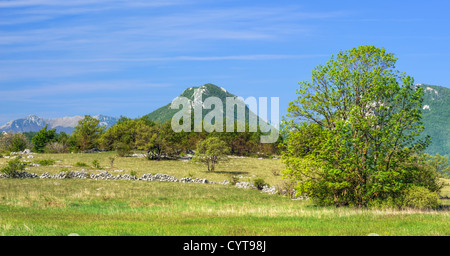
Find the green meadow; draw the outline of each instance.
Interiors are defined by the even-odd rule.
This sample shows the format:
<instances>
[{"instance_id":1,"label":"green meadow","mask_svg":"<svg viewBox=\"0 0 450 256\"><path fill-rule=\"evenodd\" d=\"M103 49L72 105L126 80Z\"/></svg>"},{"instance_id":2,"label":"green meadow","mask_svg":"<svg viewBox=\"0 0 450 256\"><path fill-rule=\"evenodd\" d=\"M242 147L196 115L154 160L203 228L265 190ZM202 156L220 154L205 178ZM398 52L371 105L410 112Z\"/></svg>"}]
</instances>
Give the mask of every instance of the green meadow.
<instances>
[{"instance_id":1,"label":"green meadow","mask_svg":"<svg viewBox=\"0 0 450 256\"><path fill-rule=\"evenodd\" d=\"M442 200L441 209L424 211L414 210L376 210L341 207L319 207L309 200L294 200L282 195L265 193L258 190L237 188L231 185L158 182L119 180L64 179L0 179L0 236L65 236L74 233L84 236L122 236L126 235L147 236L319 236L366 236L370 233L376 233L382 236L450 236L450 221L449 200ZM284 167L278 159L236 158L218 165L216 173L209 173L204 165L196 164L186 160L149 161L144 158L126 157L116 158L112 169L109 159L116 155L112 152L89 154L36 154L34 159L23 159L32 162L45 159L56 160L52 166L27 167L27 172L56 174L64 170L84 171L94 173L106 170L114 175L136 173L138 177L145 173L162 173L180 178L184 177L205 178L212 181L221 182L234 176L241 181L251 181L256 178L262 178L273 187L282 183L282 176L277 173ZM446 179L446 185L442 191L441 195L450 195L450 181ZM91 167L94 160L99 161L101 169ZM74 167L79 162L85 163L90 167ZM4 166L8 159L1 158L0 167Z\"/></svg>"}]
</instances>

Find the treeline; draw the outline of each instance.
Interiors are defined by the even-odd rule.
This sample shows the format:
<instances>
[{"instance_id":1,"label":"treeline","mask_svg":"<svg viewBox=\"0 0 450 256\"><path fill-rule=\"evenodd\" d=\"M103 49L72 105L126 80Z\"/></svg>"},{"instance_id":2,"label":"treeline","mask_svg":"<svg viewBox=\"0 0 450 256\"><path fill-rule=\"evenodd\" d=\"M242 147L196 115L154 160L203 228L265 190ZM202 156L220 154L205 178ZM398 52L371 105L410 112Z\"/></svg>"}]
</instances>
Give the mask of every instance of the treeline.
<instances>
[{"instance_id":1,"label":"treeline","mask_svg":"<svg viewBox=\"0 0 450 256\"><path fill-rule=\"evenodd\" d=\"M39 153L91 152L92 150L117 151L119 156L125 156L130 154L134 151L145 151L150 159L169 158L191 153L196 150L196 144L210 137L217 137L229 147L231 155L243 156L268 157L279 154L279 145L281 141L281 136L276 143L260 143L260 137L264 134L260 132L248 132L248 123L246 132L217 132L209 133L205 131L201 132L183 132L175 133L172 129L170 122L161 123L152 121L145 118L133 119L121 117L115 125L107 129L99 125L99 121L91 116L85 116L77 125L74 132L70 135L63 132L57 133L55 129L50 130L46 127L35 133L0 134L0 151L7 152L17 152L29 148L34 152Z\"/></svg>"}]
</instances>

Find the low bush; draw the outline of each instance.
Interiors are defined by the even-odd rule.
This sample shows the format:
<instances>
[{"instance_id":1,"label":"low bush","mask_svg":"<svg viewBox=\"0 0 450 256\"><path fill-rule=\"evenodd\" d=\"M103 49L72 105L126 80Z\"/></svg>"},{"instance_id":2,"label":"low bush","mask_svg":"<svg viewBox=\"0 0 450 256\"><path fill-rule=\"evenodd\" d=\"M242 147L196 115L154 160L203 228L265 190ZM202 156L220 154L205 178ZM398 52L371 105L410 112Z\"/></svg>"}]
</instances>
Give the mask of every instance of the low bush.
<instances>
[{"instance_id":1,"label":"low bush","mask_svg":"<svg viewBox=\"0 0 450 256\"><path fill-rule=\"evenodd\" d=\"M438 193L430 191L430 190L424 187L422 187L414 186L406 191L403 203L403 207L405 208L424 209L430 209L437 208L439 205L440 199Z\"/></svg>"},{"instance_id":2,"label":"low bush","mask_svg":"<svg viewBox=\"0 0 450 256\"><path fill-rule=\"evenodd\" d=\"M78 162L73 166L78 167L89 167L86 163L80 162Z\"/></svg>"},{"instance_id":3,"label":"low bush","mask_svg":"<svg viewBox=\"0 0 450 256\"><path fill-rule=\"evenodd\" d=\"M11 142L9 150L13 152L20 152L24 150L29 147L29 145L28 141L24 135L20 133L16 133L18 134L14 134Z\"/></svg>"},{"instance_id":4,"label":"low bush","mask_svg":"<svg viewBox=\"0 0 450 256\"><path fill-rule=\"evenodd\" d=\"M92 164L94 168L101 169L101 168L100 164L98 160L93 160Z\"/></svg>"},{"instance_id":5,"label":"low bush","mask_svg":"<svg viewBox=\"0 0 450 256\"><path fill-rule=\"evenodd\" d=\"M16 159L10 160L7 164L7 166L1 169L0 172L5 174L12 178L15 178L19 173L19 172L24 170L26 165L26 163L21 162L19 158L14 158Z\"/></svg>"},{"instance_id":6,"label":"low bush","mask_svg":"<svg viewBox=\"0 0 450 256\"><path fill-rule=\"evenodd\" d=\"M49 166L54 164L55 162L55 160L47 159L43 159L35 161L35 163L40 165L43 166Z\"/></svg>"},{"instance_id":7,"label":"low bush","mask_svg":"<svg viewBox=\"0 0 450 256\"><path fill-rule=\"evenodd\" d=\"M49 142L45 147L45 152L50 153L67 153L68 151L68 146L65 144L57 142Z\"/></svg>"},{"instance_id":8,"label":"low bush","mask_svg":"<svg viewBox=\"0 0 450 256\"><path fill-rule=\"evenodd\" d=\"M231 185L236 185L239 181L239 177L235 175L231 175L230 177L230 181Z\"/></svg>"},{"instance_id":9,"label":"low bush","mask_svg":"<svg viewBox=\"0 0 450 256\"><path fill-rule=\"evenodd\" d=\"M276 186L278 194L287 196L293 199L297 197L295 188L296 184L296 182L291 180L283 180L280 184Z\"/></svg>"},{"instance_id":10,"label":"low bush","mask_svg":"<svg viewBox=\"0 0 450 256\"><path fill-rule=\"evenodd\" d=\"M114 162L116 158L114 157L108 157L109 163L110 163L110 167L113 168L114 166Z\"/></svg>"},{"instance_id":11,"label":"low bush","mask_svg":"<svg viewBox=\"0 0 450 256\"><path fill-rule=\"evenodd\" d=\"M256 178L253 180L253 184L258 190L262 190L264 186L268 185L264 180L263 178Z\"/></svg>"}]
</instances>

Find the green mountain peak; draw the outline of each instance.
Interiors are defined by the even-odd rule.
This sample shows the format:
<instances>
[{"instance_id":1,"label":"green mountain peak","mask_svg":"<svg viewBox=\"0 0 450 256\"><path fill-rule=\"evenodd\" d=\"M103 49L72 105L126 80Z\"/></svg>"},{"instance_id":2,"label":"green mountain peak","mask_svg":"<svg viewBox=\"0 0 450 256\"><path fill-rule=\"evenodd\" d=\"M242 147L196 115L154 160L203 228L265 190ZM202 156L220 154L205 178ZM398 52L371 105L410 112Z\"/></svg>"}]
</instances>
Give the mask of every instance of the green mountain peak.
<instances>
[{"instance_id":1,"label":"green mountain peak","mask_svg":"<svg viewBox=\"0 0 450 256\"><path fill-rule=\"evenodd\" d=\"M179 96L187 98L195 104L196 93L202 93L202 101L209 97L216 97L220 99L223 103L225 108L226 97L238 97L225 89L216 85L208 83L198 87L191 87L184 90ZM171 103L170 103L148 114L143 117L149 120L160 122L165 122L171 120L174 114L176 114L179 110L170 108ZM249 110L246 105L246 117L248 121ZM204 110L203 112L203 116L208 112ZM237 115L235 115L236 120ZM224 113L225 116L225 110Z\"/></svg>"}]
</instances>

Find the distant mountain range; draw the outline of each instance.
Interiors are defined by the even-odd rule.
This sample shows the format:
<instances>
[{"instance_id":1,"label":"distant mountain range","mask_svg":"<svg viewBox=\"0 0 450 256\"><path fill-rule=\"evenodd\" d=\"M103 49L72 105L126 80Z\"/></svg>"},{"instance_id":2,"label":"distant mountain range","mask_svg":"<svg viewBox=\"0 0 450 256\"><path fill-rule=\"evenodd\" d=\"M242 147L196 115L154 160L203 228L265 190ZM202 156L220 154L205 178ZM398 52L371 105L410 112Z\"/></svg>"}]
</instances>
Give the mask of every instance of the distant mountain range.
<instances>
[{"instance_id":1,"label":"distant mountain range","mask_svg":"<svg viewBox=\"0 0 450 256\"><path fill-rule=\"evenodd\" d=\"M65 117L62 118L46 119L39 117L35 115L31 115L24 118L19 119L11 121L0 127L0 132L14 133L25 132L36 132L48 125L48 129L56 129L57 132L64 132L69 134L73 132L79 121L85 117L81 116ZM99 120L99 124L108 128L117 123L118 119L116 118L102 115L92 116Z\"/></svg>"}]
</instances>

